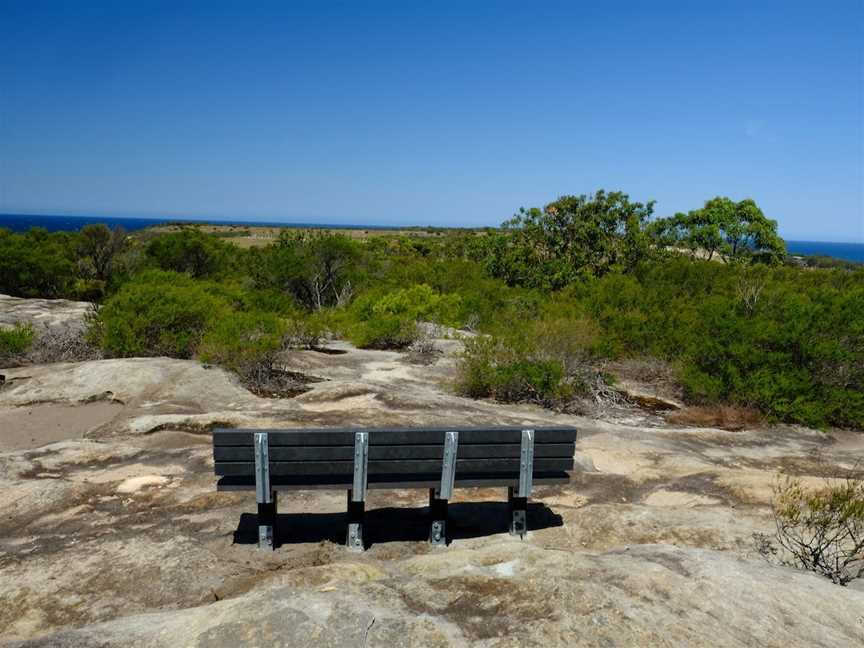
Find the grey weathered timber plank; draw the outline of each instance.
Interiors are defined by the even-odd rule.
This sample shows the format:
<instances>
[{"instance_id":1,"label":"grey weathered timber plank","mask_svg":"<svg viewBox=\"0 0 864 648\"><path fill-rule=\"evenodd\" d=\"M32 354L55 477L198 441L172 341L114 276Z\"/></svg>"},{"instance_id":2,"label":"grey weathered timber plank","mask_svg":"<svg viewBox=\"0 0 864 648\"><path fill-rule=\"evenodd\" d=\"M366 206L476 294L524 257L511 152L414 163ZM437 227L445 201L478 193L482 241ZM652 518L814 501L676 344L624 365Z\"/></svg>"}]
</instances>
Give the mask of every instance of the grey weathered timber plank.
<instances>
[{"instance_id":1,"label":"grey weathered timber plank","mask_svg":"<svg viewBox=\"0 0 864 648\"><path fill-rule=\"evenodd\" d=\"M354 446L273 446L269 448L270 461L349 461L353 459ZM408 445L382 446L370 446L369 453L369 460L433 459L443 459L443 445ZM520 458L520 446L516 444L478 444L468 445L459 443L457 458L462 459L509 458ZM244 446L214 446L213 453L214 460L218 462L227 461L237 462L252 461L254 457L253 448ZM575 443L555 444L549 443L535 446L535 458L566 458L573 457L575 450Z\"/></svg>"},{"instance_id":2,"label":"grey weathered timber plank","mask_svg":"<svg viewBox=\"0 0 864 648\"><path fill-rule=\"evenodd\" d=\"M302 490L350 490L351 484L349 480L338 481L334 479L329 481L319 479L309 480L297 479L286 481L275 480L270 486L277 491ZM429 479L422 476L403 475L397 480L376 481L374 476L370 476L367 489L371 490L396 489L423 489L436 488L440 483L440 479ZM456 477L454 488L477 488L518 486L518 475L512 478L495 475L481 476ZM217 491L255 491L254 482L235 477L223 476L217 483ZM565 472L549 472L534 476L534 485L550 485L568 483L571 477Z\"/></svg>"},{"instance_id":3,"label":"grey weathered timber plank","mask_svg":"<svg viewBox=\"0 0 864 648\"><path fill-rule=\"evenodd\" d=\"M253 432L269 432L269 446L352 446L355 432L369 432L370 447L377 445L432 445L443 444L445 432L457 430L460 434L460 444L505 443L520 443L522 427L490 427L478 428L454 426L449 428L394 428L286 429L259 430L245 429L217 429L213 431L213 442L215 446L236 446L251 445ZM576 438L576 429L571 427L536 427L535 432L535 443L573 443Z\"/></svg>"},{"instance_id":4,"label":"grey weathered timber plank","mask_svg":"<svg viewBox=\"0 0 864 648\"><path fill-rule=\"evenodd\" d=\"M353 473L353 461L343 461L315 462L310 461L278 462L270 461L270 475L347 475ZM439 475L440 480L441 462L434 460L410 460L376 461L369 460L368 465L369 474L420 474ZM518 475L520 464L519 459L458 459L456 463L456 473L514 473ZM573 470L573 458L542 458L534 460L534 472ZM215 462L215 475L245 475L253 473L254 464L250 462Z\"/></svg>"}]
</instances>

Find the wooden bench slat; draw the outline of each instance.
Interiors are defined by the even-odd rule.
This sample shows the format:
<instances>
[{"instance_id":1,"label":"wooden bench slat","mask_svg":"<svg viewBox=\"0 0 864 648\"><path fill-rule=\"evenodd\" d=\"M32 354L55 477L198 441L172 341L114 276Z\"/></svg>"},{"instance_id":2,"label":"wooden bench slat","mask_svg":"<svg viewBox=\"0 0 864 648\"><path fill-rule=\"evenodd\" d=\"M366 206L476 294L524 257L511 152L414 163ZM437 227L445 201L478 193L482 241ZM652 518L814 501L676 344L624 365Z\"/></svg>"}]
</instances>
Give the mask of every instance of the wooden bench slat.
<instances>
[{"instance_id":1,"label":"wooden bench slat","mask_svg":"<svg viewBox=\"0 0 864 648\"><path fill-rule=\"evenodd\" d=\"M328 479L323 479L319 476L301 476L289 477L273 477L270 485L275 491L296 490L345 490L351 488L351 481L349 477L332 476ZM370 475L367 488L373 490L403 488L437 488L440 484L440 479L432 479L427 475L416 475L405 474L396 476L388 476ZM518 486L518 476L502 476L493 474L483 475L464 475L460 477L457 473L454 487L463 488L478 488ZM255 491L254 479L239 476L222 476L217 482L217 491ZM570 482L570 475L563 471L548 471L534 474L533 483L537 485L561 484Z\"/></svg>"},{"instance_id":2,"label":"wooden bench slat","mask_svg":"<svg viewBox=\"0 0 864 648\"><path fill-rule=\"evenodd\" d=\"M302 429L291 430L287 429L270 430L264 429L217 429L213 431L213 446L252 446L253 432L268 432L269 446L352 446L355 432L369 432L369 445L442 445L447 431L459 430L459 444L495 444L520 443L522 427L502 427L470 428L454 426L447 428L414 429L410 428ZM550 443L574 443L577 429L569 427L536 427L535 432L535 445Z\"/></svg>"},{"instance_id":3,"label":"wooden bench slat","mask_svg":"<svg viewBox=\"0 0 864 648\"><path fill-rule=\"evenodd\" d=\"M352 461L354 454L353 446L275 446L269 448L269 457L271 461ZM369 460L442 459L444 450L443 445L423 445L369 446ZM459 444L457 457L461 459L519 458L521 446L516 444L483 444L467 445ZM214 446L213 453L214 461L254 461L254 449L250 446ZM534 456L538 458L571 458L575 452L575 443L556 444L535 445Z\"/></svg>"},{"instance_id":4,"label":"wooden bench slat","mask_svg":"<svg viewBox=\"0 0 864 648\"><path fill-rule=\"evenodd\" d=\"M353 461L343 461L315 462L310 461L270 461L269 468L271 475L347 475L353 473ZM403 473L441 475L441 462L434 460L411 460L375 461L369 460L368 465L368 474L399 474ZM513 473L518 474L520 465L518 459L456 459L456 473ZM254 462L215 462L215 473L220 476L231 475L252 475L254 468ZM534 471L564 471L573 469L573 458L534 458Z\"/></svg>"}]
</instances>

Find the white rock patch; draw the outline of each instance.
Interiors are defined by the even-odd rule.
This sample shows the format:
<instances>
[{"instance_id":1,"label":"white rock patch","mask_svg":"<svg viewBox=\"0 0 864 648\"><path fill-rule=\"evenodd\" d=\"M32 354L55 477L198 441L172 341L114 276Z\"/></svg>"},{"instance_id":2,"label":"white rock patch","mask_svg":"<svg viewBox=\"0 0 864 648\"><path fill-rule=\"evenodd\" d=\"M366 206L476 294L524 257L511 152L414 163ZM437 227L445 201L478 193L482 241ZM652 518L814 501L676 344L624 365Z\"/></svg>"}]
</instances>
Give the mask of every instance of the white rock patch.
<instances>
[{"instance_id":1,"label":"white rock patch","mask_svg":"<svg viewBox=\"0 0 864 648\"><path fill-rule=\"evenodd\" d=\"M133 477L125 480L118 485L116 492L126 494L134 493L148 487L158 487L167 484L169 480L168 478L160 475L142 475L144 476Z\"/></svg>"}]
</instances>

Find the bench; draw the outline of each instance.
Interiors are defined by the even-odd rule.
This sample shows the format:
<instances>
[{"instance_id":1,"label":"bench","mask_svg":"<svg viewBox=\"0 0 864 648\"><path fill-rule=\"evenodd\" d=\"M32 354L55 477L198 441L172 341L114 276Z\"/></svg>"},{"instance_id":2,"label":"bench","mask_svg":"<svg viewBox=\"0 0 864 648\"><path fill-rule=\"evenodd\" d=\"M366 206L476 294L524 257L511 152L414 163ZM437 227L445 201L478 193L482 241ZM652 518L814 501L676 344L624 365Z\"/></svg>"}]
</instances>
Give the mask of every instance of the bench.
<instances>
[{"instance_id":1,"label":"bench","mask_svg":"<svg viewBox=\"0 0 864 648\"><path fill-rule=\"evenodd\" d=\"M277 510L277 492L282 491L321 489L347 490L347 547L361 551L364 547L363 531L366 489L428 488L431 518L429 540L434 545L446 545L447 506L455 488L484 487L507 487L510 516L510 533L524 538L527 528L527 501L535 484L567 483L574 460L576 429L569 427L522 428L518 427L435 428L280 429L276 430L218 429L213 430L213 456L218 491L255 491L258 509L258 547L272 549L274 545L273 531Z\"/></svg>"}]
</instances>

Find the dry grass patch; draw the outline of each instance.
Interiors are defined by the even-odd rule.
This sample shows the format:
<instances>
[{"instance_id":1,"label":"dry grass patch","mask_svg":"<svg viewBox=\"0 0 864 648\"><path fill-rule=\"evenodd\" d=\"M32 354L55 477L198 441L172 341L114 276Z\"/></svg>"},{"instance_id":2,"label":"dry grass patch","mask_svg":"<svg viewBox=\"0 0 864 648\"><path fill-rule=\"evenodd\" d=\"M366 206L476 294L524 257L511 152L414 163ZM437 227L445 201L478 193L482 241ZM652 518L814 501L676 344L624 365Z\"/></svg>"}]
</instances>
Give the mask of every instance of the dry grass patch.
<instances>
[{"instance_id":1,"label":"dry grass patch","mask_svg":"<svg viewBox=\"0 0 864 648\"><path fill-rule=\"evenodd\" d=\"M730 405L709 405L707 406L694 406L670 413L666 420L670 423L681 426L712 427L733 431L741 430L750 427L760 426L764 421L762 416L756 409Z\"/></svg>"}]
</instances>

